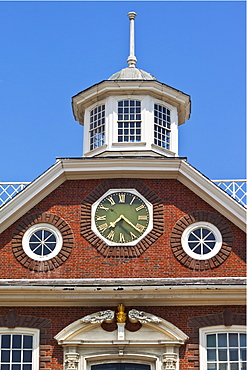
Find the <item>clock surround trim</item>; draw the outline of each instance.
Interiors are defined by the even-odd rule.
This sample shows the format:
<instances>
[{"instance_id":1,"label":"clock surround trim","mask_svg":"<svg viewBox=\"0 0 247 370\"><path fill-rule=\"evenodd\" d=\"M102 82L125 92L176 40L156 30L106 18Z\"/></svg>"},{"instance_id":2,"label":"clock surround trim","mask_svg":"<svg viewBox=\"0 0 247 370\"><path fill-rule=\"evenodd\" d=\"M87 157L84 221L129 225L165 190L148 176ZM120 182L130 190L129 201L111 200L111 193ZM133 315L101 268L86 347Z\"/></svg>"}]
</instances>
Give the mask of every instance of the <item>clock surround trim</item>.
<instances>
[{"instance_id":1,"label":"clock surround trim","mask_svg":"<svg viewBox=\"0 0 247 370\"><path fill-rule=\"evenodd\" d=\"M135 189L109 189L106 193L97 200L92 206L92 216L91 214L92 229L95 233L98 236L105 241L107 245L114 246L134 246L142 239L152 230L153 226L153 208L151 203L146 199ZM99 225L96 220L97 211L100 211L100 204L106 200L109 200L109 210L114 212L115 205L111 199L114 196L116 202L117 194L119 197L118 205L118 212L120 203L124 206L128 207L124 199L131 197L134 202L139 199L142 203L140 210L145 207L146 211L147 219L146 225L138 224L146 221L142 220L136 221L139 223L135 225L132 224L131 227L133 227L132 231L136 233L137 229L134 227L139 225L140 230L138 231L142 234L136 236L136 240L133 239L128 241L119 242L119 243L111 241L111 238L108 238L109 236L104 235L104 232L100 232L99 228L105 224ZM112 231L118 225L114 223L125 219L126 214L121 214L115 222L110 222L110 226L108 228L112 226ZM107 214L104 219L107 220ZM131 205L132 201L128 204ZM128 218L127 222L130 222ZM143 231L141 230L143 225ZM123 210L120 211L125 213ZM138 210L137 208L135 214ZM131 219L133 223L133 219L131 218ZM110 230L110 235L112 232ZM131 234L134 235L134 233Z\"/></svg>"},{"instance_id":2,"label":"clock surround trim","mask_svg":"<svg viewBox=\"0 0 247 370\"><path fill-rule=\"evenodd\" d=\"M164 233L164 223L163 204L161 199L158 195L142 182L140 180L132 179L109 179L104 181L98 186L87 196L83 200L81 206L81 234L99 253L105 257L128 258L135 258L140 256ZM125 191L129 189L134 189L142 195L146 200L152 204L153 208L153 228L149 233L134 246L119 245L113 246L108 245L92 231L91 219L92 205L104 195L109 189L121 190Z\"/></svg>"}]
</instances>

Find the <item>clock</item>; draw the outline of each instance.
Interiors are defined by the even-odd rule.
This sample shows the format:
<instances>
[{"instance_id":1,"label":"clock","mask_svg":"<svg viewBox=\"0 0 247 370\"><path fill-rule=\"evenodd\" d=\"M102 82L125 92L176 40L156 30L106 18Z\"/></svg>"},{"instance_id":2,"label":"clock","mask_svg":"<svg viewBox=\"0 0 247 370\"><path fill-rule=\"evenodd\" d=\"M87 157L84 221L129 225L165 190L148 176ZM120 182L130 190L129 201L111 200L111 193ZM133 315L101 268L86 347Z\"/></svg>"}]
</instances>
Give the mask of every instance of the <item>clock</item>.
<instances>
[{"instance_id":1,"label":"clock","mask_svg":"<svg viewBox=\"0 0 247 370\"><path fill-rule=\"evenodd\" d=\"M120 245L129 246L135 245L151 231L153 226L152 220L153 216L152 204L146 199L135 189L111 189L98 199L92 206L92 229L96 235L104 241L107 245L114 246Z\"/></svg>"}]
</instances>

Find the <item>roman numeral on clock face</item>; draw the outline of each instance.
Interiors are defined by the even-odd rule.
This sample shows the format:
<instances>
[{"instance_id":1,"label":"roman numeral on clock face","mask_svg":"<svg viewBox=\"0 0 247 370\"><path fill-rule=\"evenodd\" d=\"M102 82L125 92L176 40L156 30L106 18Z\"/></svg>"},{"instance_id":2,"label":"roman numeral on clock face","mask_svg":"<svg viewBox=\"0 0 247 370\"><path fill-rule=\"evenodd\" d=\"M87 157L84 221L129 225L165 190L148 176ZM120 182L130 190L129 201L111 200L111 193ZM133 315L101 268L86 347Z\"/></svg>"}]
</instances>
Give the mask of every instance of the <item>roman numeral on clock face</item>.
<instances>
[{"instance_id":1,"label":"roman numeral on clock face","mask_svg":"<svg viewBox=\"0 0 247 370\"><path fill-rule=\"evenodd\" d=\"M120 193L118 194L119 198L119 203L125 203L125 199L126 195L125 193Z\"/></svg>"},{"instance_id":2,"label":"roman numeral on clock face","mask_svg":"<svg viewBox=\"0 0 247 370\"><path fill-rule=\"evenodd\" d=\"M96 221L106 220L106 215L102 215L104 216L98 216L96 217Z\"/></svg>"},{"instance_id":3,"label":"roman numeral on clock face","mask_svg":"<svg viewBox=\"0 0 247 370\"><path fill-rule=\"evenodd\" d=\"M133 196L129 204L132 205L132 204L136 198L136 196Z\"/></svg>"},{"instance_id":4,"label":"roman numeral on clock face","mask_svg":"<svg viewBox=\"0 0 247 370\"><path fill-rule=\"evenodd\" d=\"M138 215L138 220L147 220L148 219L147 215Z\"/></svg>"},{"instance_id":5,"label":"roman numeral on clock face","mask_svg":"<svg viewBox=\"0 0 247 370\"><path fill-rule=\"evenodd\" d=\"M136 227L139 231L139 232L143 232L145 230L145 226L142 225L138 223L137 222Z\"/></svg>"},{"instance_id":6,"label":"roman numeral on clock face","mask_svg":"<svg viewBox=\"0 0 247 370\"><path fill-rule=\"evenodd\" d=\"M113 241L115 233L113 230L111 230L107 237L107 239L111 240L112 241Z\"/></svg>"},{"instance_id":7,"label":"roman numeral on clock face","mask_svg":"<svg viewBox=\"0 0 247 370\"><path fill-rule=\"evenodd\" d=\"M107 211L110 209L106 207L105 207L101 204L99 207L99 208L104 210Z\"/></svg>"},{"instance_id":8,"label":"roman numeral on clock face","mask_svg":"<svg viewBox=\"0 0 247 370\"><path fill-rule=\"evenodd\" d=\"M124 234L120 233L119 236L119 242L123 242L124 244L125 241Z\"/></svg>"},{"instance_id":9,"label":"roman numeral on clock face","mask_svg":"<svg viewBox=\"0 0 247 370\"><path fill-rule=\"evenodd\" d=\"M137 206L135 210L138 211L146 207L142 204L142 206L141 204L138 208Z\"/></svg>"},{"instance_id":10,"label":"roman numeral on clock face","mask_svg":"<svg viewBox=\"0 0 247 370\"><path fill-rule=\"evenodd\" d=\"M107 223L103 223L105 224L98 225L100 226L98 227L100 231L104 232L108 227Z\"/></svg>"},{"instance_id":11,"label":"roman numeral on clock face","mask_svg":"<svg viewBox=\"0 0 247 370\"><path fill-rule=\"evenodd\" d=\"M130 232L131 237L132 241L138 238L134 233Z\"/></svg>"},{"instance_id":12,"label":"roman numeral on clock face","mask_svg":"<svg viewBox=\"0 0 247 370\"><path fill-rule=\"evenodd\" d=\"M110 196L106 198L111 204L112 206L116 204L112 196Z\"/></svg>"}]
</instances>

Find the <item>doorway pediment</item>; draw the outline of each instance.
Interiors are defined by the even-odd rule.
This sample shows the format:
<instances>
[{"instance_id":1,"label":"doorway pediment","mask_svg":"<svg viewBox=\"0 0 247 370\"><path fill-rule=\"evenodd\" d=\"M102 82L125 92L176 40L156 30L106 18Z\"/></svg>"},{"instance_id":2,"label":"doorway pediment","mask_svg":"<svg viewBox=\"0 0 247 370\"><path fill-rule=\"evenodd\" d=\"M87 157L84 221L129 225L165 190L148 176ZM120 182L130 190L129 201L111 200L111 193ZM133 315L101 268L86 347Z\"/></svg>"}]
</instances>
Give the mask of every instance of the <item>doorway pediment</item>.
<instances>
[{"instance_id":1,"label":"doorway pediment","mask_svg":"<svg viewBox=\"0 0 247 370\"><path fill-rule=\"evenodd\" d=\"M106 345L120 344L121 341L128 342L124 344L141 344L143 345L152 343L157 345L166 343L182 345L188 339L187 335L178 328L164 319L143 311L131 310L128 315L131 322L140 322L142 326L136 331L130 331L125 328L125 323L117 323L118 327L118 330L108 331L104 330L101 325L104 322L110 322L114 320L114 311L108 310L98 312L80 319L69 325L56 335L55 339L62 345L71 344L93 346L103 342Z\"/></svg>"}]
</instances>

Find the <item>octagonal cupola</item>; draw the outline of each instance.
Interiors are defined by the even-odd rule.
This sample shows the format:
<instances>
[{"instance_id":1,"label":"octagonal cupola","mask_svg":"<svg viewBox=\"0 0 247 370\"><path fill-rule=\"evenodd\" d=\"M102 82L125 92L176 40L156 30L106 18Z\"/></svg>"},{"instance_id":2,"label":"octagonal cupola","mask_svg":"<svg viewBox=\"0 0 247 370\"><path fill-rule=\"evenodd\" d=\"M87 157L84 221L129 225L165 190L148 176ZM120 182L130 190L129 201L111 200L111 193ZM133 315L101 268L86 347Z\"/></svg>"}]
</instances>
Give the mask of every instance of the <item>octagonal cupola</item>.
<instances>
[{"instance_id":1,"label":"octagonal cupola","mask_svg":"<svg viewBox=\"0 0 247 370\"><path fill-rule=\"evenodd\" d=\"M134 39L134 21L137 14L131 11L128 15L130 22L130 54L127 60L128 66L120 71L115 73L109 78L81 92L72 98L72 105L75 118L80 124L84 125L84 156L88 157L99 156L164 156L173 157L178 156L178 126L182 124L190 117L190 96L158 81L153 75L136 67L137 60L135 56Z\"/></svg>"}]
</instances>

